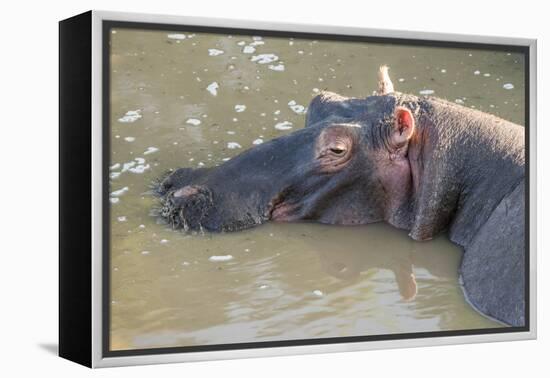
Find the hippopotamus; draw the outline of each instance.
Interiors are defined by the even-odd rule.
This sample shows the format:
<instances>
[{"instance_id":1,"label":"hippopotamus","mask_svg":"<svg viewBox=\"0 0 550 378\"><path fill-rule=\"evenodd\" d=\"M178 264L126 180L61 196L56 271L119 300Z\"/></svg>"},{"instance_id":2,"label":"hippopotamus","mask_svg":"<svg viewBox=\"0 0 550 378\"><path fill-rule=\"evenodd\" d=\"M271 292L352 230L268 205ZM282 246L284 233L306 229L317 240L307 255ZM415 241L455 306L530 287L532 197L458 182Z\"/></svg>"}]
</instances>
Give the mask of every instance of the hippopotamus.
<instances>
[{"instance_id":1,"label":"hippopotamus","mask_svg":"<svg viewBox=\"0 0 550 378\"><path fill-rule=\"evenodd\" d=\"M386 66L378 70L378 88L373 94L364 98L347 97L327 91L314 97L308 107L304 128L254 147L216 167L195 169L179 168L160 181L157 190L161 203L161 216L176 228L214 232L238 231L267 222L315 222L338 225L362 225L384 221L395 227L409 231L409 236L416 241L426 241L443 232L464 251L459 274L466 298L480 313L508 325L520 327L525 325L525 134L524 127L495 116L435 97L416 96L395 91Z\"/></svg>"}]
</instances>

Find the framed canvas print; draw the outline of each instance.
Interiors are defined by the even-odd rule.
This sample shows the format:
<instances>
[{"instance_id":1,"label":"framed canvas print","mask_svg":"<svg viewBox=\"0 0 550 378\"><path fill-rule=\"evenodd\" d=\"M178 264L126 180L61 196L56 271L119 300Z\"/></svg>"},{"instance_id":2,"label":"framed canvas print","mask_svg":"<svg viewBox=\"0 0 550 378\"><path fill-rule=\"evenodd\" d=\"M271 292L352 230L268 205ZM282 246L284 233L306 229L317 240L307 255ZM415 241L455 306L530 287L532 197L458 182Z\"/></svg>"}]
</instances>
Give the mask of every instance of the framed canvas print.
<instances>
[{"instance_id":1,"label":"framed canvas print","mask_svg":"<svg viewBox=\"0 0 550 378\"><path fill-rule=\"evenodd\" d=\"M536 41L524 39L456 35L91 11L60 22L60 356L91 367L100 367L169 362L526 339L535 337Z\"/></svg>"}]
</instances>

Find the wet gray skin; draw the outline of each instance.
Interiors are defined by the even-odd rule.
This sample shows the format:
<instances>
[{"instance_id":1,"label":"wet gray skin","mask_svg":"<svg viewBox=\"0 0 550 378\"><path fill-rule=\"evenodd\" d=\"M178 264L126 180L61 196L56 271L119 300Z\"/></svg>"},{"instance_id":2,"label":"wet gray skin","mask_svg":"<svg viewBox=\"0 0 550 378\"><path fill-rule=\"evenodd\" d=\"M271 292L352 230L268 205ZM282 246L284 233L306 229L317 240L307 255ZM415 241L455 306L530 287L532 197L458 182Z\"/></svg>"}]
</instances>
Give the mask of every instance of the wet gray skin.
<instances>
[{"instance_id":1,"label":"wet gray skin","mask_svg":"<svg viewBox=\"0 0 550 378\"><path fill-rule=\"evenodd\" d=\"M423 98L394 92L386 67L381 67L378 94L362 99L349 98L328 92L320 94L309 104L305 128L250 149L218 167L199 170L179 169L161 182L158 189L163 201L162 214L172 225L186 230L237 231L270 221L285 222L307 221L338 225L361 225L384 221L398 228L409 230L412 238L419 241L429 240L444 230L449 230L449 239L466 250L461 270L466 294L471 303L484 314L514 326L524 325L524 142L524 128L485 113L435 98Z\"/></svg>"}]
</instances>

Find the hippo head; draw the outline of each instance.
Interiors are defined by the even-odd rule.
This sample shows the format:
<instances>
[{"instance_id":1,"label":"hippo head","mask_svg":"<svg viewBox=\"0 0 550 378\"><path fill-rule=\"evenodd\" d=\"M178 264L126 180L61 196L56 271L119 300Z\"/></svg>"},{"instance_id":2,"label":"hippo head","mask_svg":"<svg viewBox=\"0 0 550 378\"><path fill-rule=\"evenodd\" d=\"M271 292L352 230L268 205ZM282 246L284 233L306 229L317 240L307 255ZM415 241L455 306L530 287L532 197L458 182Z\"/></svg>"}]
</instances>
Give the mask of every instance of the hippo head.
<instances>
[{"instance_id":1,"label":"hippo head","mask_svg":"<svg viewBox=\"0 0 550 378\"><path fill-rule=\"evenodd\" d=\"M158 189L162 204L161 215L175 227L193 230L222 231L236 231L269 221L287 222L310 221L329 224L354 225L385 221L403 229L409 226L410 189L412 184L407 153L409 141L415 133L414 107L405 106L400 95L394 93L386 68L381 67L378 94L363 99L349 98L326 92L314 98L308 108L305 128L262 144L246 151L217 167L197 169L184 168L176 170L161 182Z\"/></svg>"}]
</instances>

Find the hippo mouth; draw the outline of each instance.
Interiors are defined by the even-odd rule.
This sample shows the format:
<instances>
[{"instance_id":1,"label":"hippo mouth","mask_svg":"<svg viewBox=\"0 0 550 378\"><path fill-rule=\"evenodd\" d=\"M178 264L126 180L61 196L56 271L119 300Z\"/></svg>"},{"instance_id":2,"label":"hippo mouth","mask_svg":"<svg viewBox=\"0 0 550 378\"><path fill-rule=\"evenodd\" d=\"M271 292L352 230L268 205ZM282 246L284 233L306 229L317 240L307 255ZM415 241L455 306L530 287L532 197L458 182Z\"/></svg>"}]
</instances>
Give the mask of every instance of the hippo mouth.
<instances>
[{"instance_id":1,"label":"hippo mouth","mask_svg":"<svg viewBox=\"0 0 550 378\"><path fill-rule=\"evenodd\" d=\"M285 200L285 198L281 195L277 195L271 202L269 213L269 220L277 222L288 222L297 220L296 211L299 207L299 204L291 203Z\"/></svg>"}]
</instances>

